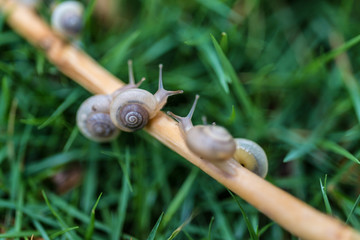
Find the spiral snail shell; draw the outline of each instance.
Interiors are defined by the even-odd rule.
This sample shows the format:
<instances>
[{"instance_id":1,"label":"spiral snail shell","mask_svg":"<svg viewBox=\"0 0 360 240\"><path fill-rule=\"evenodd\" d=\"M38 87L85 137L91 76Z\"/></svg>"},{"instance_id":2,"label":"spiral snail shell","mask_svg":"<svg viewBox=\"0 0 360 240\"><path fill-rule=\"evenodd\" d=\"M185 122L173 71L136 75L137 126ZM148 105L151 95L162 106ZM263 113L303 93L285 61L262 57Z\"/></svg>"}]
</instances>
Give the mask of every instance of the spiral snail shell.
<instances>
[{"instance_id":1,"label":"spiral snail shell","mask_svg":"<svg viewBox=\"0 0 360 240\"><path fill-rule=\"evenodd\" d=\"M81 104L80 108L78 109L76 118L77 124L81 133L88 138L94 141L101 142L111 141L111 140L116 138L120 132L112 122L109 115L109 106L112 98L108 95L96 95L89 98Z\"/></svg>"},{"instance_id":2,"label":"spiral snail shell","mask_svg":"<svg viewBox=\"0 0 360 240\"><path fill-rule=\"evenodd\" d=\"M66 1L59 4L55 7L51 17L52 28L60 34L66 37L71 38L75 38L79 35L82 30L83 26L83 13L84 9L83 5L79 2L75 1Z\"/></svg>"},{"instance_id":3,"label":"spiral snail shell","mask_svg":"<svg viewBox=\"0 0 360 240\"><path fill-rule=\"evenodd\" d=\"M136 88L132 88L124 90L121 89L113 94L114 98L110 106L110 116L112 121L120 130L128 132L132 132L140 129L144 127L148 122L152 118L157 114L166 103L169 96L182 93L182 90L174 91L168 91L163 88L162 75L162 63L159 66L159 86L158 90L154 95L147 91L142 89ZM129 69L131 78L133 78L133 69Z\"/></svg>"},{"instance_id":4,"label":"spiral snail shell","mask_svg":"<svg viewBox=\"0 0 360 240\"><path fill-rule=\"evenodd\" d=\"M262 148L254 142L247 139L235 138L235 140L226 129L220 126L214 125L201 125L193 126L191 119L199 97L197 94L194 103L189 113L186 117L181 117L176 115L169 111L168 114L178 121L185 140L186 144L191 151L198 156L204 159L216 162L228 160L232 158L234 159L243 166L251 171L264 178L267 175L268 163L266 155Z\"/></svg>"}]
</instances>

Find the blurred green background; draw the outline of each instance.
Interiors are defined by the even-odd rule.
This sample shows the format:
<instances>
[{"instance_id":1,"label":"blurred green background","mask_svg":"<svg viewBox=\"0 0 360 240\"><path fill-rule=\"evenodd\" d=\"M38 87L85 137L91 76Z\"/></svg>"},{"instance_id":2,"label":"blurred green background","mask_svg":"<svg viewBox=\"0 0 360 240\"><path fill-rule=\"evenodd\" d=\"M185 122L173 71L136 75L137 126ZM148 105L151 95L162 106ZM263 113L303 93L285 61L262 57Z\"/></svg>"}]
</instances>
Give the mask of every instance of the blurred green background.
<instances>
[{"instance_id":1,"label":"blurred green background","mask_svg":"<svg viewBox=\"0 0 360 240\"><path fill-rule=\"evenodd\" d=\"M141 87L153 93L157 90L158 64L164 64L164 84L167 89L184 89L184 94L171 97L164 109L186 116L197 93L201 96L193 118L193 124L201 124L203 115L210 121L224 126L236 137L248 138L260 144L268 154L269 168L267 180L318 209L344 221L360 231L359 185L360 129L360 87L358 67L360 63L360 2L351 0L334 1L236 0L204 0L182 1L147 0L143 1L116 1L109 12L99 12L94 1L86 2L86 25L81 40L81 48L117 77L128 82L127 59L133 59L136 80L144 76L148 79ZM144 132L124 133L113 143L98 144L85 139L79 132L75 123L75 115L78 107L91 94L61 73L47 60L42 52L29 44L8 27L4 14L0 14L0 230L2 239L35 235L45 239L259 239L297 239L241 199L232 197L224 187ZM39 13L47 22L51 14L48 1L39 7ZM91 211L101 193L95 213Z\"/></svg>"}]
</instances>

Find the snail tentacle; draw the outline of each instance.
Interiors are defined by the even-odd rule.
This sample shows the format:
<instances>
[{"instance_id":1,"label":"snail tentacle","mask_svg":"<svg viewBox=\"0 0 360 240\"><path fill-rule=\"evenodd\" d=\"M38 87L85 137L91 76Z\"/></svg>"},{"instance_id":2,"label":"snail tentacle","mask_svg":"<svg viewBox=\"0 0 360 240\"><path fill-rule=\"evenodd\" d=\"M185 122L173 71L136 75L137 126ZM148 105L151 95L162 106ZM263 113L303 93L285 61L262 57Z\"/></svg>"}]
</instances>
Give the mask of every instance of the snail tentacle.
<instances>
[{"instance_id":1,"label":"snail tentacle","mask_svg":"<svg viewBox=\"0 0 360 240\"><path fill-rule=\"evenodd\" d=\"M166 103L169 96L175 95L183 93L183 90L169 91L164 89L163 85L162 74L162 70L163 66L161 63L159 66L159 80L158 89L154 96L158 102L157 107L158 110L162 109L163 107Z\"/></svg>"},{"instance_id":2,"label":"snail tentacle","mask_svg":"<svg viewBox=\"0 0 360 240\"><path fill-rule=\"evenodd\" d=\"M111 94L111 95L113 98L117 96L120 93L124 91L129 89L138 88L146 79L145 77L141 78L141 80L137 83L135 83L135 81L133 69L132 60L128 60L128 64L129 78L129 83L125 86L118 89Z\"/></svg>"},{"instance_id":3,"label":"snail tentacle","mask_svg":"<svg viewBox=\"0 0 360 240\"><path fill-rule=\"evenodd\" d=\"M190 129L193 128L193 125L191 120L197 104L198 100L200 96L197 94L195 97L194 103L193 104L187 116L185 117L183 117L176 115L170 111L167 112L168 116L169 115L179 122L180 129L185 133Z\"/></svg>"}]
</instances>

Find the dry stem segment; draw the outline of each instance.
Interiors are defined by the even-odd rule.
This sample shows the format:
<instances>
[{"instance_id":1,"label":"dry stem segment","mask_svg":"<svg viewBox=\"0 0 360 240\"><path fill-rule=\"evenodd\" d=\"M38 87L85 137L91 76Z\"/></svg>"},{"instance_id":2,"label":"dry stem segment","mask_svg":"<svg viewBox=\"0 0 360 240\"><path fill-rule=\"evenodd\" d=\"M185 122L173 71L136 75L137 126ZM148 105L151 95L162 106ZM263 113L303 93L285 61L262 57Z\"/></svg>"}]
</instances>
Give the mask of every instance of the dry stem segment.
<instances>
[{"instance_id":1,"label":"dry stem segment","mask_svg":"<svg viewBox=\"0 0 360 240\"><path fill-rule=\"evenodd\" d=\"M187 148L177 123L161 111L156 117L152 119L145 129L148 133L195 165L258 209L290 232L303 239L360 240L360 234L345 224L312 208L306 204L242 167L234 160L228 161L220 166L204 160L196 156ZM101 94L110 94L115 90L125 85L110 74L84 53L67 43L55 34L51 30L33 11L10 0L0 0L0 9L8 15L7 20L10 26L35 46L42 48L51 62L60 70L92 93Z\"/></svg>"}]
</instances>

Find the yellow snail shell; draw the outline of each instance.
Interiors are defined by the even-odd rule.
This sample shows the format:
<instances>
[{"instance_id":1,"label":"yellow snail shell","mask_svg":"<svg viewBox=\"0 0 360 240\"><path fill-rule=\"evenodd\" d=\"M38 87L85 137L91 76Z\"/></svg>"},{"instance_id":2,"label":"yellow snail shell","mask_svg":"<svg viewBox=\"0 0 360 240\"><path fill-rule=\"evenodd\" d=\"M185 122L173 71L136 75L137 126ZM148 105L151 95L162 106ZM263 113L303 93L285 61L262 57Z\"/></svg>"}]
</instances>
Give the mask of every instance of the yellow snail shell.
<instances>
[{"instance_id":1,"label":"yellow snail shell","mask_svg":"<svg viewBox=\"0 0 360 240\"><path fill-rule=\"evenodd\" d=\"M239 138L235 138L236 146L236 150L234 155L233 158L246 168L255 173L263 178L265 178L266 175L268 170L268 160L266 154L262 148L256 143L250 140L246 139Z\"/></svg>"}]
</instances>

